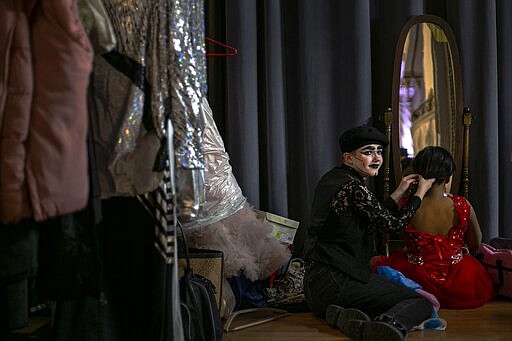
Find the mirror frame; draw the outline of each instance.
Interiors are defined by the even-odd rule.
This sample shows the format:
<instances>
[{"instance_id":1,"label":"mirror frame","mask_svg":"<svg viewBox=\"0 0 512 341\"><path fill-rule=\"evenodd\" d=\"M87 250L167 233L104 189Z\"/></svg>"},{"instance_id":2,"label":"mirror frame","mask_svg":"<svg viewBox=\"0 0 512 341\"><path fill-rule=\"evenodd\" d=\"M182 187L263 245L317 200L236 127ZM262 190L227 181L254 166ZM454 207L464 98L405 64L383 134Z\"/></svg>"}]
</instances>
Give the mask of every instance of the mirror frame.
<instances>
[{"instance_id":1,"label":"mirror frame","mask_svg":"<svg viewBox=\"0 0 512 341\"><path fill-rule=\"evenodd\" d=\"M395 54L393 74L392 97L392 125L394 128L391 133L392 157L393 161L393 171L395 179L395 189L401 181L402 175L400 156L400 145L399 126L400 122L399 97L400 75L403 51L407 35L412 27L417 24L424 23L429 23L437 25L444 31L449 44L452 57L452 61L455 86L455 131L454 142L455 150L452 156L456 164L456 168L451 182L450 193L455 194L459 194L460 189L463 164L463 144L464 138L463 133L464 129L463 114L463 96L461 75L460 60L459 54L454 34L448 23L439 17L431 15L420 15L412 18L404 25L401 31L396 48Z\"/></svg>"}]
</instances>

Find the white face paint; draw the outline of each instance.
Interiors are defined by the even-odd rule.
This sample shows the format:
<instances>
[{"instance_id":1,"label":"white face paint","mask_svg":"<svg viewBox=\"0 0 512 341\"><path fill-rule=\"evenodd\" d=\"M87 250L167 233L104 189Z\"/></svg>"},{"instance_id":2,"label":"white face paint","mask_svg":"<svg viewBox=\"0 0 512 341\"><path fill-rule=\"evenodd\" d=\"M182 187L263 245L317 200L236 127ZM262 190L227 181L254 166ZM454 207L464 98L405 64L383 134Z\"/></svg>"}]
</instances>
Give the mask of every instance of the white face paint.
<instances>
[{"instance_id":1,"label":"white face paint","mask_svg":"<svg viewBox=\"0 0 512 341\"><path fill-rule=\"evenodd\" d=\"M345 159L345 164L356 170L362 177L377 176L383 160L382 153L383 147L378 144L370 144L359 148L348 154Z\"/></svg>"}]
</instances>

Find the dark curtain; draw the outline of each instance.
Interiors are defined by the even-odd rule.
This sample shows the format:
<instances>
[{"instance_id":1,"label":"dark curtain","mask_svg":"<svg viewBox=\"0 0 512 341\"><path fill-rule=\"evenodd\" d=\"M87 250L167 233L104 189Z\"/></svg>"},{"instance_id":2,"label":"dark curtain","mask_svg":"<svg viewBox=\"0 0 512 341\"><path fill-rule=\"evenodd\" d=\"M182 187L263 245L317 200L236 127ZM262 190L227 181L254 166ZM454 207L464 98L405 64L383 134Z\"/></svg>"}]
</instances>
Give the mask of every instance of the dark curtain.
<instances>
[{"instance_id":1,"label":"dark curtain","mask_svg":"<svg viewBox=\"0 0 512 341\"><path fill-rule=\"evenodd\" d=\"M239 49L237 57L208 57L208 98L231 160L234 174L249 202L257 208L289 217L307 225L314 186L323 173L341 162L337 144L339 132L356 125L368 122L382 128L382 114L391 104L393 65L396 45L401 28L412 16L423 14L437 15L447 21L454 31L459 49L463 86L463 104L470 107L475 117L471 130L470 179L470 200L479 218L485 240L497 236L512 237L512 201L508 193L512 193L512 134L509 128L512 122L512 86L510 61L512 57L512 2L505 0L353 0L349 1L309 0L206 0L206 34ZM381 189L381 178L373 183L378 194ZM219 48L207 44L206 49L213 51Z\"/></svg>"}]
</instances>

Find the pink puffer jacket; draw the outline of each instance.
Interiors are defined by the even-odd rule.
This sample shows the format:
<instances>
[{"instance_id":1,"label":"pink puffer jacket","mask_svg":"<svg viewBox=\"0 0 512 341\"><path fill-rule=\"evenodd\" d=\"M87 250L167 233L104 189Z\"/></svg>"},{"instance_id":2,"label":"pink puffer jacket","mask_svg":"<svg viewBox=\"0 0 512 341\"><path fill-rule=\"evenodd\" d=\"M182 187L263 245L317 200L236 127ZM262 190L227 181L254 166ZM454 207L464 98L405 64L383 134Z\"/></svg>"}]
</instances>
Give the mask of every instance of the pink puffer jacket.
<instances>
[{"instance_id":1,"label":"pink puffer jacket","mask_svg":"<svg viewBox=\"0 0 512 341\"><path fill-rule=\"evenodd\" d=\"M0 6L0 223L12 223L31 217L38 221L79 210L87 204L89 185L86 141L88 124L86 100L89 75L92 69L92 48L79 19L76 0L1 0Z\"/></svg>"}]
</instances>

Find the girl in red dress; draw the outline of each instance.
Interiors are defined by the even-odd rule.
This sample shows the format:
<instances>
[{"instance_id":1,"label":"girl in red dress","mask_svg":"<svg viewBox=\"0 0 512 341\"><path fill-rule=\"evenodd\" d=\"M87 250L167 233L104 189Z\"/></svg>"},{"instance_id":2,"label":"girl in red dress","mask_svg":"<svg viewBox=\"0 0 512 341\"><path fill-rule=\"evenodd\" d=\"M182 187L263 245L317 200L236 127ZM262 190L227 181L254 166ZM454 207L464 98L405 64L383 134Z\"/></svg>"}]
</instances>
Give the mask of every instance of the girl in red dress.
<instances>
[{"instance_id":1,"label":"girl in red dress","mask_svg":"<svg viewBox=\"0 0 512 341\"><path fill-rule=\"evenodd\" d=\"M404 231L405 247L388 257L377 259L374 265L387 265L399 271L422 286L424 290L436 296L442 308L452 308L456 309L475 308L483 305L495 296L495 288L490 276L479 262L469 253L469 249L475 250L481 244L482 235L476 215L470 203L462 196L453 195L445 193L445 185L449 182L455 168L455 163L450 153L443 148L430 146L419 152L413 161L412 166L414 172L426 178L436 178L435 182L424 197L420 207Z\"/></svg>"}]
</instances>

